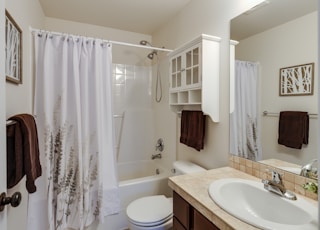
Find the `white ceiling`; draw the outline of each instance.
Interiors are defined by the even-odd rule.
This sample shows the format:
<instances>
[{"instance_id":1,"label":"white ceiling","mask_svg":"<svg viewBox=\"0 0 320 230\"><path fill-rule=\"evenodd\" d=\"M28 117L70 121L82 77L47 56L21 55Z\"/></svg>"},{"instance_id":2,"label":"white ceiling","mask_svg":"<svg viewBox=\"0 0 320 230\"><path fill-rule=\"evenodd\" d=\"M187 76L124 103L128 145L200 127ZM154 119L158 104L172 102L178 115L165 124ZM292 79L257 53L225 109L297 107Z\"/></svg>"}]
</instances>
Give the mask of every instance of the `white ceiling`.
<instances>
[{"instance_id":1,"label":"white ceiling","mask_svg":"<svg viewBox=\"0 0 320 230\"><path fill-rule=\"evenodd\" d=\"M151 35L156 30L173 17L191 1L189 0L39 0L46 16L56 18L90 24L113 28Z\"/></svg>"},{"instance_id":2,"label":"white ceiling","mask_svg":"<svg viewBox=\"0 0 320 230\"><path fill-rule=\"evenodd\" d=\"M247 14L245 13L237 17L231 21L231 39L239 41L245 38L264 31L279 25L283 24L299 17L301 17L312 12L317 11L317 4L318 0L267 0L270 4L266 4Z\"/></svg>"},{"instance_id":3,"label":"white ceiling","mask_svg":"<svg viewBox=\"0 0 320 230\"><path fill-rule=\"evenodd\" d=\"M113 28L151 35L155 31L181 11L191 0L39 0L46 16L50 17ZM277 25L279 25L317 10L317 0L268 0L269 4L255 10L248 15L244 14L231 21L231 38L235 40L239 40L257 33L264 31Z\"/></svg>"}]
</instances>

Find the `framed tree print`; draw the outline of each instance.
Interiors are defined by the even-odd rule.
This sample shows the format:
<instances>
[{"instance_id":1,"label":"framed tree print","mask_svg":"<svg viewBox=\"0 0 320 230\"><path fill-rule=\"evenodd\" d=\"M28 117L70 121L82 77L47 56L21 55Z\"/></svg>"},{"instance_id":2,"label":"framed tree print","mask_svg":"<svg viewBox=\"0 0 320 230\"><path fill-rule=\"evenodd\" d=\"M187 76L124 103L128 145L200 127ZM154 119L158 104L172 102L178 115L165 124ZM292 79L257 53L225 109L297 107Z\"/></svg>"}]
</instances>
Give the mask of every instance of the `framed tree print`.
<instances>
[{"instance_id":1,"label":"framed tree print","mask_svg":"<svg viewBox=\"0 0 320 230\"><path fill-rule=\"evenodd\" d=\"M21 84L22 82L22 31L18 25L6 9L5 14L5 55L6 55L5 60L5 66L6 80L12 82L12 83Z\"/></svg>"},{"instance_id":2,"label":"framed tree print","mask_svg":"<svg viewBox=\"0 0 320 230\"><path fill-rule=\"evenodd\" d=\"M288 96L309 95L313 95L314 70L314 63L307 63L309 64L305 64L288 67L282 68L280 70L280 90L279 92L280 96Z\"/></svg>"},{"instance_id":3,"label":"framed tree print","mask_svg":"<svg viewBox=\"0 0 320 230\"><path fill-rule=\"evenodd\" d=\"M279 92L280 96L288 96L309 95L313 95L313 93L314 63L309 63L307 64L299 65L282 68L280 70L280 90Z\"/></svg>"}]
</instances>

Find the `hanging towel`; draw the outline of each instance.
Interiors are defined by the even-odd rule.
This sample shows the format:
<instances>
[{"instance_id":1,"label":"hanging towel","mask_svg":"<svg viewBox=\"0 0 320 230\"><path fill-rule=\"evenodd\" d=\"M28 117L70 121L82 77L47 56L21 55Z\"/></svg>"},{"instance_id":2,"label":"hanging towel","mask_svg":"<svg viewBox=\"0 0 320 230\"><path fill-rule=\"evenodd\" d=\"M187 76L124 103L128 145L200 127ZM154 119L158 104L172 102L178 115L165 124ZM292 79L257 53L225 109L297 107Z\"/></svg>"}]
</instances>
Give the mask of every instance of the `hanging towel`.
<instances>
[{"instance_id":1,"label":"hanging towel","mask_svg":"<svg viewBox=\"0 0 320 230\"><path fill-rule=\"evenodd\" d=\"M309 117L307 112L293 111L284 111L280 112L278 132L279 136L278 141L279 144L284 145L291 148L300 149L302 148L302 144L308 144L309 128Z\"/></svg>"},{"instance_id":2,"label":"hanging towel","mask_svg":"<svg viewBox=\"0 0 320 230\"><path fill-rule=\"evenodd\" d=\"M15 124L7 125L6 129L7 133L7 188L11 188L17 184L23 177L24 175L23 170L23 162L22 143L22 139L21 135L20 124L18 123L13 123Z\"/></svg>"},{"instance_id":3,"label":"hanging towel","mask_svg":"<svg viewBox=\"0 0 320 230\"><path fill-rule=\"evenodd\" d=\"M28 192L32 193L36 191L35 180L40 177L42 172L39 157L39 151L37 130L35 121L32 115L26 114L20 114L9 118L9 120L17 121L16 123L7 127L7 188L11 188L17 184L22 179L25 174L26 176L26 187Z\"/></svg>"},{"instance_id":4,"label":"hanging towel","mask_svg":"<svg viewBox=\"0 0 320 230\"><path fill-rule=\"evenodd\" d=\"M180 143L182 143L190 147L192 147L199 151L204 148L205 125L206 116L204 115L202 111L191 111L183 110L181 116L181 130Z\"/></svg>"}]
</instances>

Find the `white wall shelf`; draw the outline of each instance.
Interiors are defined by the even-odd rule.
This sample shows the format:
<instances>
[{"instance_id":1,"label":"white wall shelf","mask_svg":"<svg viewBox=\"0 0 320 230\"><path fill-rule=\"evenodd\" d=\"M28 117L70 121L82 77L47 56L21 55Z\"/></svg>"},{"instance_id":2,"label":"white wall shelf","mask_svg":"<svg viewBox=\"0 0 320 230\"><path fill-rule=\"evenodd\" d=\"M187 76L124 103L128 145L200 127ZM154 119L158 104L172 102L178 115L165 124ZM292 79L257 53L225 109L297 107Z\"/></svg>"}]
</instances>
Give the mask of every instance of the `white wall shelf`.
<instances>
[{"instance_id":1,"label":"white wall shelf","mask_svg":"<svg viewBox=\"0 0 320 230\"><path fill-rule=\"evenodd\" d=\"M170 60L170 78L169 103L172 110L176 112L179 112L184 109L193 109L198 110L199 108L215 122L219 122L219 67L220 45L221 38L203 34L198 37L176 49L169 54Z\"/></svg>"}]
</instances>

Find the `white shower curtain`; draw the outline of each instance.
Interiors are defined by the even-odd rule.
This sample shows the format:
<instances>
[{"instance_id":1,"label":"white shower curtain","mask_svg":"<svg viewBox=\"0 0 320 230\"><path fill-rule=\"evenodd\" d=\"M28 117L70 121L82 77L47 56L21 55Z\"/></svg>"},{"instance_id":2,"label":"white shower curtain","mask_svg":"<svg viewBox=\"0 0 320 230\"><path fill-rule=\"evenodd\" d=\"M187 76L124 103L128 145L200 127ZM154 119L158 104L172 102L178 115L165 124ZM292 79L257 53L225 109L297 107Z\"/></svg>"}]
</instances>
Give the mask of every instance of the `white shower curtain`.
<instances>
[{"instance_id":1,"label":"white shower curtain","mask_svg":"<svg viewBox=\"0 0 320 230\"><path fill-rule=\"evenodd\" d=\"M39 32L34 35L35 45L36 78L35 93L35 114L38 128L41 162L43 169L43 174L37 185L38 191L30 196L28 215L28 229L51 230L72 228L73 229L83 229L95 220L103 221L105 216L119 212L120 208L118 193L118 185L116 169L116 162L112 104L112 62L111 45L97 39L93 39L77 36L52 34L45 32Z\"/></svg>"},{"instance_id":2,"label":"white shower curtain","mask_svg":"<svg viewBox=\"0 0 320 230\"><path fill-rule=\"evenodd\" d=\"M234 105L234 111L230 115L230 152L235 155L253 160L260 160L262 153L260 141L259 127L258 104L259 99L258 90L259 64L250 62L235 60L235 75L234 84L235 88Z\"/></svg>"}]
</instances>

